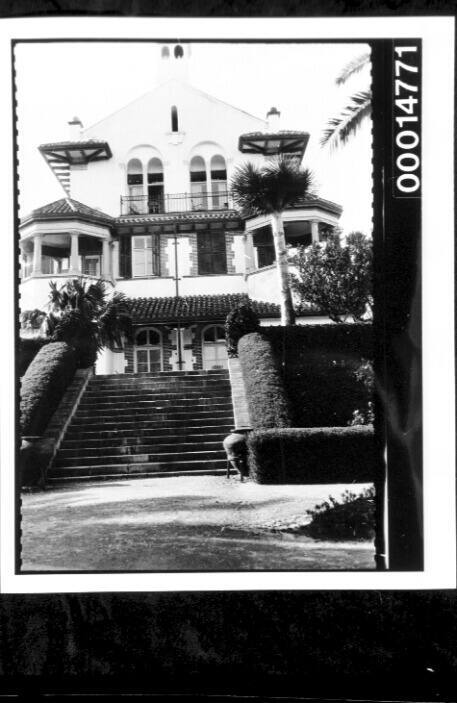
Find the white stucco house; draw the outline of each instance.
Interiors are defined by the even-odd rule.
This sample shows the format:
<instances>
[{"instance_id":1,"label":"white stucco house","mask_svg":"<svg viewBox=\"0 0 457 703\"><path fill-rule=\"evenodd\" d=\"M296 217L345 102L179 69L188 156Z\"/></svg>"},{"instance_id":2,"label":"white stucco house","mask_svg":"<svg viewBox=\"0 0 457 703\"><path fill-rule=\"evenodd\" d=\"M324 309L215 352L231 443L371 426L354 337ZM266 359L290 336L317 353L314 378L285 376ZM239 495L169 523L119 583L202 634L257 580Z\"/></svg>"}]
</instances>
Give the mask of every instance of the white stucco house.
<instances>
[{"instance_id":1,"label":"white stucco house","mask_svg":"<svg viewBox=\"0 0 457 703\"><path fill-rule=\"evenodd\" d=\"M118 352L106 351L97 362L99 374L221 368L227 366L223 325L226 315L233 306L249 298L264 323L279 322L278 290L272 236L268 217L246 217L235 208L227 186L236 167L248 159L260 164L265 158L258 144L262 137L274 147L276 137L291 157L302 161L308 137L307 133L281 131L279 112L273 107L262 120L196 89L188 81L189 47L177 44L160 47L159 86L87 129L77 117L70 120L68 141L41 145L39 149L63 188L62 198L35 210L20 221L21 266L21 310L44 309L49 295L49 282L81 276L89 280L102 277L110 291L123 291L130 299L135 332L134 343ZM342 207L316 197L284 212L286 240L290 245L315 242L338 223ZM302 322L325 319L311 315Z\"/></svg>"}]
</instances>

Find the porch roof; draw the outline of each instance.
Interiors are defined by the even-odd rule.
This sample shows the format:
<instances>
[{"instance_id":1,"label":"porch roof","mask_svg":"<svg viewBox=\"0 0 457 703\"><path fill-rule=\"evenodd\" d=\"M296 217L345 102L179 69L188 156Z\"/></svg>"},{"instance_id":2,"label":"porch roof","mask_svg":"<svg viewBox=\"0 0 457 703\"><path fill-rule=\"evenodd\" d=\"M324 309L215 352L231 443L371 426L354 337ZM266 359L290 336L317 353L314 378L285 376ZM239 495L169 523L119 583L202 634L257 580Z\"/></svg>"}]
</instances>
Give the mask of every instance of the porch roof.
<instances>
[{"instance_id":1,"label":"porch roof","mask_svg":"<svg viewBox=\"0 0 457 703\"><path fill-rule=\"evenodd\" d=\"M224 320L228 313L235 307L243 303L249 303L260 318L276 318L280 316L280 309L278 304L253 300L243 294L228 294L226 295L203 295L155 298L133 298L129 301L133 322L137 324L152 322L158 322Z\"/></svg>"}]
</instances>

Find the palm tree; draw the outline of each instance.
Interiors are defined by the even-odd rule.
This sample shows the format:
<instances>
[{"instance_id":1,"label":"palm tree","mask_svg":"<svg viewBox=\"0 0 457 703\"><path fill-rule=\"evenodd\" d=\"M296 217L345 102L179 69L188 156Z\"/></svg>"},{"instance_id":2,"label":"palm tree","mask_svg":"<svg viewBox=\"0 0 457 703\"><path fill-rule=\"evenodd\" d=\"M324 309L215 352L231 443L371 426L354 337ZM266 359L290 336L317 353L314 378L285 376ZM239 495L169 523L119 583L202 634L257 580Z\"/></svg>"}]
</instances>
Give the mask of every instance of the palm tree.
<instances>
[{"instance_id":1,"label":"palm tree","mask_svg":"<svg viewBox=\"0 0 457 703\"><path fill-rule=\"evenodd\" d=\"M295 317L289 283L288 262L282 214L287 207L294 205L310 193L313 179L309 170L298 167L283 157L279 158L259 167L249 162L241 166L236 170L231 182L231 190L235 203L250 214L264 215L270 214L280 288L281 325L294 325Z\"/></svg>"},{"instance_id":2,"label":"palm tree","mask_svg":"<svg viewBox=\"0 0 457 703\"><path fill-rule=\"evenodd\" d=\"M346 144L349 139L357 132L363 122L371 113L372 94L370 88L365 90L357 92L350 96L348 104L343 109L340 115L329 119L327 128L324 130L320 142L321 146L328 145L333 148ZM337 85L344 85L354 75L362 70L370 62L370 54L367 52L357 57L343 68L335 81Z\"/></svg>"},{"instance_id":3,"label":"palm tree","mask_svg":"<svg viewBox=\"0 0 457 703\"><path fill-rule=\"evenodd\" d=\"M70 279L58 289L56 282L50 282L49 310L44 321L44 330L52 341L65 341L77 350L80 360L80 366L84 368L93 364L99 351L104 347L115 348L122 347L124 337L130 341L132 331L131 318L127 300L123 293L116 293L108 300L105 283L101 280L88 284L82 279Z\"/></svg>"}]
</instances>

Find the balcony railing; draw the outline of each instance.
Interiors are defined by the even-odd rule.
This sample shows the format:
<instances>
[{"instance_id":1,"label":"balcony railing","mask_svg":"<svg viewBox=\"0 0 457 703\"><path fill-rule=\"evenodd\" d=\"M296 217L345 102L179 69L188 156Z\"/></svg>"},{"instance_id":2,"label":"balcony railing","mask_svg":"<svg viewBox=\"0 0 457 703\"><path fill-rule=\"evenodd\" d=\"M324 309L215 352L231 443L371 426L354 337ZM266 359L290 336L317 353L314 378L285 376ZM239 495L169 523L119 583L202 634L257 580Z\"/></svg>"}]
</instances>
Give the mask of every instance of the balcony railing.
<instances>
[{"instance_id":1,"label":"balcony railing","mask_svg":"<svg viewBox=\"0 0 457 703\"><path fill-rule=\"evenodd\" d=\"M233 209L234 205L231 195L228 191L221 191L216 193L205 192L196 194L187 193L173 194L166 194L161 197L151 198L145 195L137 196L121 196L121 215L150 214L161 214L205 211L212 210L224 210Z\"/></svg>"}]
</instances>

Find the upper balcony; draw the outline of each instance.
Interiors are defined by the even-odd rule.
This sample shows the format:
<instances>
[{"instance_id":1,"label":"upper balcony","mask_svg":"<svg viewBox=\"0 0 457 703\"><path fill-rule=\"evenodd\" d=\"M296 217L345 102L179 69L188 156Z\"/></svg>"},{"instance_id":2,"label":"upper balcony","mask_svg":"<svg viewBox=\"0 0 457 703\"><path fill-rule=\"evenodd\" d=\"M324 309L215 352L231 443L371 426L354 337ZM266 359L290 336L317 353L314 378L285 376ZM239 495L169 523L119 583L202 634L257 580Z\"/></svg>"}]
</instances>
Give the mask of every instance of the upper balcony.
<instances>
[{"instance_id":1,"label":"upper balcony","mask_svg":"<svg viewBox=\"0 0 457 703\"><path fill-rule=\"evenodd\" d=\"M183 193L173 194L164 194L158 197L151 198L147 195L139 195L121 196L121 215L174 214L193 212L220 211L235 210L231 194L227 191L219 191L217 192Z\"/></svg>"}]
</instances>

